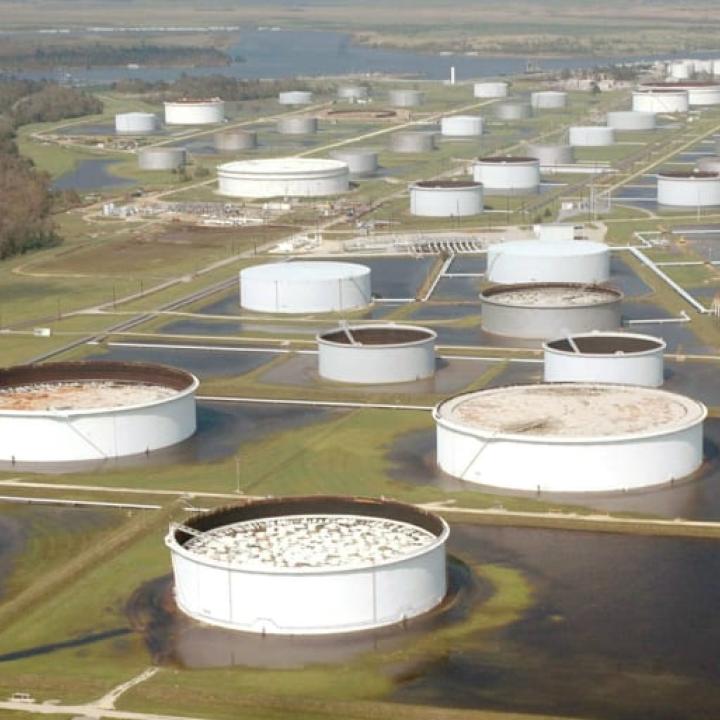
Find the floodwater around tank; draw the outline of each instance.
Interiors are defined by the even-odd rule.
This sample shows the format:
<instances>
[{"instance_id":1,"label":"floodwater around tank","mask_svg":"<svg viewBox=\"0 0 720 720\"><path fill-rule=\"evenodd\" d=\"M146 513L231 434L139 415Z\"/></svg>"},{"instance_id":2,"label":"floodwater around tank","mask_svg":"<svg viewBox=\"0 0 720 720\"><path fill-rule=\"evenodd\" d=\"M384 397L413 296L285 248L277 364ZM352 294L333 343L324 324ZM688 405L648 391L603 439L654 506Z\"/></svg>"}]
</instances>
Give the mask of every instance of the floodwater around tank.
<instances>
[{"instance_id":1,"label":"floodwater around tank","mask_svg":"<svg viewBox=\"0 0 720 720\"><path fill-rule=\"evenodd\" d=\"M119 162L118 160L108 159L88 159L79 161L76 167L57 178L51 186L56 190L72 190L84 191L115 187L127 187L138 184L135 180L121 177L111 174L107 171L108 167Z\"/></svg>"}]
</instances>

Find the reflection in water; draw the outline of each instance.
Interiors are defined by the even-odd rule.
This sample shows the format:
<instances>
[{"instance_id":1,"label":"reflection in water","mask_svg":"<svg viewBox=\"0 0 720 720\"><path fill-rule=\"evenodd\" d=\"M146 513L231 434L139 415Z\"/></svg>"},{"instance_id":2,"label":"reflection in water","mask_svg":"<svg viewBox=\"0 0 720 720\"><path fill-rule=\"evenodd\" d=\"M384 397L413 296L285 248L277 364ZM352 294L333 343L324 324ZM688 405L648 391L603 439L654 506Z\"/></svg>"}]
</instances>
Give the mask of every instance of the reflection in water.
<instances>
[{"instance_id":1,"label":"reflection in water","mask_svg":"<svg viewBox=\"0 0 720 720\"><path fill-rule=\"evenodd\" d=\"M489 589L484 583L479 583L467 566L450 557L449 566L449 590L445 600L438 608L402 624L376 630L335 635L295 636L265 635L228 630L201 624L187 617L177 609L173 597L171 576L160 577L144 584L130 598L126 610L132 626L143 634L147 647L155 662L163 664L176 664L189 668L241 666L275 668L296 668L315 663L325 664L345 662L362 653L390 651L407 643L420 636L461 621L488 597Z\"/></svg>"}]
</instances>

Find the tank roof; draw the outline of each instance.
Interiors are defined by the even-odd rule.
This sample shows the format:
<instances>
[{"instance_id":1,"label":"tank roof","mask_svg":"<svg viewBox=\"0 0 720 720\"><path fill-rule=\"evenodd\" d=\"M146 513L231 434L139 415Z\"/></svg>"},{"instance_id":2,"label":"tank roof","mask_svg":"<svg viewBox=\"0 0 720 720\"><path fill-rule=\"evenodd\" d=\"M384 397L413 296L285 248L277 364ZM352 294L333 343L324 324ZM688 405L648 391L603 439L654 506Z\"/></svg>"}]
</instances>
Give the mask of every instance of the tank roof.
<instances>
[{"instance_id":1,"label":"tank roof","mask_svg":"<svg viewBox=\"0 0 720 720\"><path fill-rule=\"evenodd\" d=\"M546 308L579 307L586 307L620 301L623 296L621 292L611 288L598 285L586 285L574 283L529 283L525 284L497 285L490 286L480 293L480 299L484 302L489 302L501 305Z\"/></svg>"},{"instance_id":2,"label":"tank roof","mask_svg":"<svg viewBox=\"0 0 720 720\"><path fill-rule=\"evenodd\" d=\"M428 341L437 337L434 331L417 326L397 325L360 325L328 331L318 335L318 341L349 346L353 345L384 346L407 345Z\"/></svg>"},{"instance_id":3,"label":"tank roof","mask_svg":"<svg viewBox=\"0 0 720 720\"><path fill-rule=\"evenodd\" d=\"M488 156L484 157L478 158L477 162L482 163L504 164L521 163L538 163L539 161L535 158L527 156Z\"/></svg>"},{"instance_id":4,"label":"tank roof","mask_svg":"<svg viewBox=\"0 0 720 720\"><path fill-rule=\"evenodd\" d=\"M174 100L169 100L164 102L165 105L171 105L175 104L182 105L213 104L216 104L224 102L221 98L215 97L213 98L182 98Z\"/></svg>"},{"instance_id":5,"label":"tank roof","mask_svg":"<svg viewBox=\"0 0 720 720\"><path fill-rule=\"evenodd\" d=\"M619 333L594 333L575 335L546 342L543 347L553 351L573 355L610 356L640 355L666 349L666 342L662 339L647 335Z\"/></svg>"},{"instance_id":6,"label":"tank roof","mask_svg":"<svg viewBox=\"0 0 720 720\"><path fill-rule=\"evenodd\" d=\"M291 280L300 281L338 279L349 277L356 277L370 274L370 267L357 263L317 260L319 261L298 261L267 263L244 268L240 273L241 279L250 278L261 278L277 280Z\"/></svg>"},{"instance_id":7,"label":"tank roof","mask_svg":"<svg viewBox=\"0 0 720 720\"><path fill-rule=\"evenodd\" d=\"M685 179L716 179L720 178L720 173L716 172L706 171L694 169L690 171L666 171L658 173L658 177L664 178Z\"/></svg>"},{"instance_id":8,"label":"tank roof","mask_svg":"<svg viewBox=\"0 0 720 720\"><path fill-rule=\"evenodd\" d=\"M445 189L447 190L469 188L481 188L482 184L481 183L469 180L429 180L427 181L419 181L414 183L409 187L413 188L430 189Z\"/></svg>"},{"instance_id":9,"label":"tank roof","mask_svg":"<svg viewBox=\"0 0 720 720\"><path fill-rule=\"evenodd\" d=\"M509 386L460 395L443 402L435 410L436 418L495 437L510 436L518 438L569 439L606 439L671 432L695 425L705 418L707 410L703 404L684 396L653 388L595 383L545 383L543 384Z\"/></svg>"},{"instance_id":10,"label":"tank roof","mask_svg":"<svg viewBox=\"0 0 720 720\"><path fill-rule=\"evenodd\" d=\"M320 158L281 157L283 158L266 158L235 161L223 164L218 166L217 171L230 173L237 172L251 172L260 175L264 173L289 172L295 172L299 173L306 172L338 170L347 169L347 164L339 160Z\"/></svg>"},{"instance_id":11,"label":"tank roof","mask_svg":"<svg viewBox=\"0 0 720 720\"><path fill-rule=\"evenodd\" d=\"M490 246L490 250L496 250L503 254L520 256L569 257L603 254L611 252L609 246L604 243L585 240L519 240L506 242L496 243ZM567 227L575 227L569 223Z\"/></svg>"}]
</instances>

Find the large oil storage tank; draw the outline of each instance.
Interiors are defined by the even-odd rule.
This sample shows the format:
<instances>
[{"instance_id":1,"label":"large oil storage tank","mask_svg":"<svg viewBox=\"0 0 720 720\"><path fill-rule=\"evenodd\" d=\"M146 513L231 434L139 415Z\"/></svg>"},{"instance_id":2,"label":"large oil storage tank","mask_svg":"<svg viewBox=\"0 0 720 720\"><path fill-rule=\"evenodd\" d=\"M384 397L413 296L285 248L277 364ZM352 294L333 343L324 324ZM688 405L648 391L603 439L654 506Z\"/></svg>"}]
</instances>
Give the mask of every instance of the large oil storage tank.
<instances>
[{"instance_id":1,"label":"large oil storage tank","mask_svg":"<svg viewBox=\"0 0 720 720\"><path fill-rule=\"evenodd\" d=\"M433 180L416 182L410 186L410 209L412 215L426 217L465 217L480 214L483 210L483 184L474 181L454 180Z\"/></svg>"},{"instance_id":2,"label":"large oil storage tank","mask_svg":"<svg viewBox=\"0 0 720 720\"><path fill-rule=\"evenodd\" d=\"M699 158L696 163L697 170L703 172L720 173L720 156L707 156Z\"/></svg>"},{"instance_id":3,"label":"large oil storage tank","mask_svg":"<svg viewBox=\"0 0 720 720\"><path fill-rule=\"evenodd\" d=\"M689 109L689 97L686 89L642 88L632 92L632 107L634 111L667 114L686 113Z\"/></svg>"},{"instance_id":4,"label":"large oil storage tank","mask_svg":"<svg viewBox=\"0 0 720 720\"><path fill-rule=\"evenodd\" d=\"M543 343L544 359L544 382L597 382L659 387L664 383L664 353L667 345L663 339L641 334L596 332L588 334L570 335Z\"/></svg>"},{"instance_id":5,"label":"large oil storage tank","mask_svg":"<svg viewBox=\"0 0 720 720\"><path fill-rule=\"evenodd\" d=\"M605 243L579 240L555 241L522 240L494 243L487 248L487 277L490 282L504 284L547 283L572 283L599 284L607 281L610 276L610 249Z\"/></svg>"},{"instance_id":6,"label":"large oil storage tank","mask_svg":"<svg viewBox=\"0 0 720 720\"><path fill-rule=\"evenodd\" d=\"M545 110L564 109L567 104L567 93L563 91L536 91L531 94L531 105L534 109Z\"/></svg>"},{"instance_id":7,"label":"large oil storage tank","mask_svg":"<svg viewBox=\"0 0 720 720\"><path fill-rule=\"evenodd\" d=\"M333 159L346 163L352 177L368 177L374 175L378 168L378 151L370 148L351 147L344 149L342 148L331 151L330 154Z\"/></svg>"},{"instance_id":8,"label":"large oil storage tank","mask_svg":"<svg viewBox=\"0 0 720 720\"><path fill-rule=\"evenodd\" d=\"M436 366L435 351L436 333L428 329L410 325L381 324L377 325L358 325L340 328L322 333L317 336L318 348L318 368L320 377L338 382L365 384L389 384L415 381L434 376Z\"/></svg>"},{"instance_id":9,"label":"large oil storage tank","mask_svg":"<svg viewBox=\"0 0 720 720\"><path fill-rule=\"evenodd\" d=\"M480 294L482 306L481 325L486 332L504 336L529 339L549 340L571 333L617 330L621 324L621 305L623 296L621 292L604 286L570 283L532 283L534 284L491 285Z\"/></svg>"},{"instance_id":10,"label":"large oil storage tank","mask_svg":"<svg viewBox=\"0 0 720 720\"><path fill-rule=\"evenodd\" d=\"M526 151L528 157L536 158L539 162L541 168L549 168L575 163L575 157L574 150L571 145L563 144L528 144Z\"/></svg>"},{"instance_id":11,"label":"large oil storage tank","mask_svg":"<svg viewBox=\"0 0 720 720\"><path fill-rule=\"evenodd\" d=\"M473 165L473 179L477 182L482 183L484 192L488 195L503 194L526 194L538 192L540 183L540 162L534 157L488 156L477 160Z\"/></svg>"},{"instance_id":12,"label":"large oil storage tank","mask_svg":"<svg viewBox=\"0 0 720 720\"><path fill-rule=\"evenodd\" d=\"M351 102L366 101L369 96L369 89L367 86L359 85L342 85L338 87L337 94L338 99Z\"/></svg>"},{"instance_id":13,"label":"large oil storage tank","mask_svg":"<svg viewBox=\"0 0 720 720\"><path fill-rule=\"evenodd\" d=\"M175 599L179 609L199 622L247 632L296 635L340 633L371 629L403 622L437 607L447 594L446 544L449 533L448 525L438 516L415 507L388 500L349 497L314 496L265 498L192 516L182 524L172 524L165 541L171 552L175 585Z\"/></svg>"},{"instance_id":14,"label":"large oil storage tank","mask_svg":"<svg viewBox=\"0 0 720 720\"><path fill-rule=\"evenodd\" d=\"M444 472L470 482L514 490L534 492L605 492L631 490L665 484L692 474L701 466L703 458L703 422L708 412L703 404L687 397L655 388L596 383L551 383L502 387L457 396L439 404L434 412L437 430L437 463Z\"/></svg>"},{"instance_id":15,"label":"large oil storage tank","mask_svg":"<svg viewBox=\"0 0 720 720\"><path fill-rule=\"evenodd\" d=\"M292 115L279 118L276 123L276 131L281 134L290 135L304 135L313 134L318 131L318 119L312 116L298 115Z\"/></svg>"},{"instance_id":16,"label":"large oil storage tank","mask_svg":"<svg viewBox=\"0 0 720 720\"><path fill-rule=\"evenodd\" d=\"M244 308L255 312L293 314L342 312L360 309L368 306L372 300L370 267L355 263L322 261L298 261L263 264L249 267L240 271L240 305Z\"/></svg>"},{"instance_id":17,"label":"large oil storage tank","mask_svg":"<svg viewBox=\"0 0 720 720\"><path fill-rule=\"evenodd\" d=\"M216 133L213 137L215 149L220 152L235 152L253 149L257 147L257 137L256 132L239 129L234 129Z\"/></svg>"},{"instance_id":18,"label":"large oil storage tank","mask_svg":"<svg viewBox=\"0 0 720 720\"><path fill-rule=\"evenodd\" d=\"M475 98L488 99L508 97L508 83L500 81L475 82L473 90Z\"/></svg>"},{"instance_id":19,"label":"large oil storage tank","mask_svg":"<svg viewBox=\"0 0 720 720\"><path fill-rule=\"evenodd\" d=\"M483 129L483 117L475 115L458 115L445 117L441 118L441 134L446 137L476 137L482 135Z\"/></svg>"},{"instance_id":20,"label":"large oil storage tank","mask_svg":"<svg viewBox=\"0 0 720 720\"><path fill-rule=\"evenodd\" d=\"M166 125L197 125L218 124L223 122L225 118L225 102L218 98L208 99L182 99L174 101L164 102L165 120Z\"/></svg>"},{"instance_id":21,"label":"large oil storage tank","mask_svg":"<svg viewBox=\"0 0 720 720\"><path fill-rule=\"evenodd\" d=\"M433 151L436 147L436 133L432 131L401 131L390 134L390 151L398 153L424 153Z\"/></svg>"},{"instance_id":22,"label":"large oil storage tank","mask_svg":"<svg viewBox=\"0 0 720 720\"><path fill-rule=\"evenodd\" d=\"M575 147L596 147L609 146L614 143L614 130L612 127L600 126L574 126L569 128L569 144Z\"/></svg>"},{"instance_id":23,"label":"large oil storage tank","mask_svg":"<svg viewBox=\"0 0 720 720\"><path fill-rule=\"evenodd\" d=\"M278 93L278 103L287 106L297 106L308 105L313 102L313 94L309 91L286 91Z\"/></svg>"},{"instance_id":24,"label":"large oil storage tank","mask_svg":"<svg viewBox=\"0 0 720 720\"><path fill-rule=\"evenodd\" d=\"M607 126L618 131L647 131L656 129L656 114L651 112L632 111L615 111L607 113Z\"/></svg>"},{"instance_id":25,"label":"large oil storage tank","mask_svg":"<svg viewBox=\"0 0 720 720\"><path fill-rule=\"evenodd\" d=\"M142 135L154 133L159 127L158 117L154 113L140 112L128 112L116 114L115 119L115 129L117 134L130 135Z\"/></svg>"},{"instance_id":26,"label":"large oil storage tank","mask_svg":"<svg viewBox=\"0 0 720 720\"><path fill-rule=\"evenodd\" d=\"M683 82L647 83L643 84L642 88L648 88L652 90L665 90L686 91L688 95L688 102L690 107L699 107L720 105L720 84L714 81L688 81Z\"/></svg>"},{"instance_id":27,"label":"large oil storage tank","mask_svg":"<svg viewBox=\"0 0 720 720\"><path fill-rule=\"evenodd\" d=\"M104 460L150 452L179 443L196 431L195 392L198 386L197 378L185 371L161 365L102 361L83 361L17 366L0 370L0 461L29 463L49 463Z\"/></svg>"},{"instance_id":28,"label":"large oil storage tank","mask_svg":"<svg viewBox=\"0 0 720 720\"><path fill-rule=\"evenodd\" d=\"M139 168L143 170L165 171L178 169L184 166L187 161L187 153L185 148L165 146L151 147L140 148L137 155Z\"/></svg>"},{"instance_id":29,"label":"large oil storage tank","mask_svg":"<svg viewBox=\"0 0 720 720\"><path fill-rule=\"evenodd\" d=\"M668 67L668 76L675 80L688 80L694 73L694 60L680 59L671 62Z\"/></svg>"},{"instance_id":30,"label":"large oil storage tank","mask_svg":"<svg viewBox=\"0 0 720 720\"><path fill-rule=\"evenodd\" d=\"M346 163L330 159L289 157L247 160L232 162L218 166L217 170L219 194L232 197L264 198L279 197L319 197L335 195L349 191L349 169Z\"/></svg>"},{"instance_id":31,"label":"large oil storage tank","mask_svg":"<svg viewBox=\"0 0 720 720\"><path fill-rule=\"evenodd\" d=\"M657 201L659 205L670 207L688 207L695 208L720 206L720 174L713 172L697 171L684 171L664 172L657 175Z\"/></svg>"},{"instance_id":32,"label":"large oil storage tank","mask_svg":"<svg viewBox=\"0 0 720 720\"><path fill-rule=\"evenodd\" d=\"M533 113L531 103L520 101L510 101L508 102L499 103L494 106L495 115L499 120L508 121L517 121L531 118Z\"/></svg>"},{"instance_id":33,"label":"large oil storage tank","mask_svg":"<svg viewBox=\"0 0 720 720\"><path fill-rule=\"evenodd\" d=\"M423 104L424 100L424 93L421 91L413 89L395 89L388 92L388 101L391 106L399 108L408 108L417 107Z\"/></svg>"}]
</instances>

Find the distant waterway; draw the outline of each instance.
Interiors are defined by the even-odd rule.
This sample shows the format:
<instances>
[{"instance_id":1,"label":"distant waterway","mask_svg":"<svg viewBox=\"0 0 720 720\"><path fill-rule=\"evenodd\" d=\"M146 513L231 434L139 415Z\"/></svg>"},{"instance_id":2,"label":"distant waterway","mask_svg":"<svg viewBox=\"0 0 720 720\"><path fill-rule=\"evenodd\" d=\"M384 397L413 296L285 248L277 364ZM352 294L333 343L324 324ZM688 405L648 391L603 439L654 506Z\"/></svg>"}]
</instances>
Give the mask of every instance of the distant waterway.
<instances>
[{"instance_id":1,"label":"distant waterway","mask_svg":"<svg viewBox=\"0 0 720 720\"><path fill-rule=\"evenodd\" d=\"M448 79L452 65L456 68L458 80L519 74L525 70L527 58L482 57L459 54L444 55L359 46L353 44L351 34L321 31L284 30L275 32L252 29L233 33L234 41L229 50L230 56L242 56L245 61L224 66L151 67L129 68L125 66L87 68L63 68L38 70L19 73L23 78L47 78L86 85L99 85L129 78L136 78L149 81L174 80L182 74L199 76L217 74L250 79L272 79L299 76L322 76L386 74L410 76L430 80ZM688 57L687 53L639 56L575 56L560 58L543 59L538 63L543 70L578 69L625 62L651 61L680 56ZM690 53L694 57L714 57L719 53Z\"/></svg>"}]
</instances>

